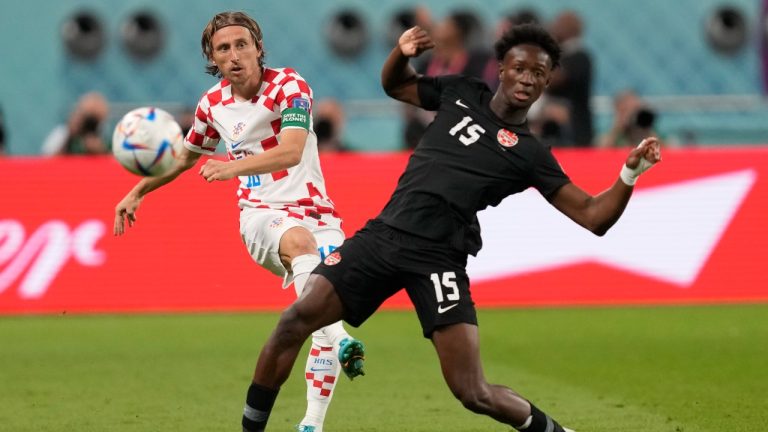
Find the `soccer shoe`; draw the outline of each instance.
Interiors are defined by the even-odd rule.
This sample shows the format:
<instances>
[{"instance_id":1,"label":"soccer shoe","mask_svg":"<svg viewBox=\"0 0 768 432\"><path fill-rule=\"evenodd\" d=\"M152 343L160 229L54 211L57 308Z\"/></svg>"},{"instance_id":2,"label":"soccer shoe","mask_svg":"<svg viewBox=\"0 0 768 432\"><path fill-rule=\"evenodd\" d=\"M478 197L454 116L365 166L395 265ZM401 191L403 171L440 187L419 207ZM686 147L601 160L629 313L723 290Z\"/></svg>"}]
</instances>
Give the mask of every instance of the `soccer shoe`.
<instances>
[{"instance_id":1,"label":"soccer shoe","mask_svg":"<svg viewBox=\"0 0 768 432\"><path fill-rule=\"evenodd\" d=\"M363 368L363 364L365 359L364 352L365 349L363 343L353 338L344 338L340 343L338 357L343 371L351 380L358 375L365 375Z\"/></svg>"},{"instance_id":2,"label":"soccer shoe","mask_svg":"<svg viewBox=\"0 0 768 432\"><path fill-rule=\"evenodd\" d=\"M570 429L564 427L563 430L564 428L564 432L575 432L574 430Z\"/></svg>"},{"instance_id":3,"label":"soccer shoe","mask_svg":"<svg viewBox=\"0 0 768 432\"><path fill-rule=\"evenodd\" d=\"M317 428L316 426L306 425L301 425L301 424L296 426L296 431L299 432L322 432L322 430Z\"/></svg>"}]
</instances>

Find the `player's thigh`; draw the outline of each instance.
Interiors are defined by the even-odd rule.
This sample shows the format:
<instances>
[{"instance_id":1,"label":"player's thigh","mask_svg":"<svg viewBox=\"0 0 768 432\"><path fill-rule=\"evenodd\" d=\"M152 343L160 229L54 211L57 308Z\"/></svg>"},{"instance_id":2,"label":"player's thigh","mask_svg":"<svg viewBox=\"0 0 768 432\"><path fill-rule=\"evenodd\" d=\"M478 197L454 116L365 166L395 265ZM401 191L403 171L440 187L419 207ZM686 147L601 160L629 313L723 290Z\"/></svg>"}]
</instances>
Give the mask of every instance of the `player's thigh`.
<instances>
[{"instance_id":1,"label":"player's thigh","mask_svg":"<svg viewBox=\"0 0 768 432\"><path fill-rule=\"evenodd\" d=\"M329 281L336 291L343 305L345 321L356 327L360 325L377 310L380 305L388 298L401 289L403 285L396 268L393 264L392 257L397 252L390 240L377 235L364 228L346 241L327 256L315 270L314 273L321 275Z\"/></svg>"},{"instance_id":2,"label":"player's thigh","mask_svg":"<svg viewBox=\"0 0 768 432\"><path fill-rule=\"evenodd\" d=\"M424 336L429 338L434 330L443 326L459 323L477 324L476 312L469 288L469 279L462 261L449 259L438 251L421 250L409 261L416 262L409 270L404 279L405 288L415 308L422 327Z\"/></svg>"},{"instance_id":3,"label":"player's thigh","mask_svg":"<svg viewBox=\"0 0 768 432\"><path fill-rule=\"evenodd\" d=\"M284 265L289 266L294 258L301 255L312 254L317 254L317 246L315 237L309 229L301 224L301 221L296 221L299 225L293 227L285 231L280 239L279 247L278 251Z\"/></svg>"},{"instance_id":4,"label":"player's thigh","mask_svg":"<svg viewBox=\"0 0 768 432\"><path fill-rule=\"evenodd\" d=\"M458 395L462 390L471 391L475 390L485 382L482 370L479 351L479 334L477 325L465 323L456 323L436 328L432 334L432 341L438 355L442 372L446 382L453 392Z\"/></svg>"},{"instance_id":5,"label":"player's thigh","mask_svg":"<svg viewBox=\"0 0 768 432\"><path fill-rule=\"evenodd\" d=\"M264 268L277 275L283 277L288 273L281 260L279 251L281 240L286 231L296 227L303 227L298 220L290 217L283 211L266 209L242 209L240 216L240 231L241 237L249 253L254 261Z\"/></svg>"}]
</instances>

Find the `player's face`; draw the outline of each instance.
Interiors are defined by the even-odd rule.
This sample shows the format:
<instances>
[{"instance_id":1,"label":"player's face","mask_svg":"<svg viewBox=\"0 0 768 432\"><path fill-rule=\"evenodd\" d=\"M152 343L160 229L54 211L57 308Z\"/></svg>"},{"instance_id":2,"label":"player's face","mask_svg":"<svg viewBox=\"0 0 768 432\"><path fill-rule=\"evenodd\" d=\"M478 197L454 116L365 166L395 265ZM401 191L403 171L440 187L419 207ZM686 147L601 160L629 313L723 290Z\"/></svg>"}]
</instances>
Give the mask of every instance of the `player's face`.
<instances>
[{"instance_id":1,"label":"player's face","mask_svg":"<svg viewBox=\"0 0 768 432\"><path fill-rule=\"evenodd\" d=\"M241 26L229 26L216 31L211 39L212 51L212 59L221 72L222 76L235 85L247 83L251 79L259 79L259 59L261 52L249 30Z\"/></svg>"},{"instance_id":2,"label":"player's face","mask_svg":"<svg viewBox=\"0 0 768 432\"><path fill-rule=\"evenodd\" d=\"M541 94L549 84L551 72L551 60L547 52L535 45L523 44L512 47L506 54L503 61L500 65L499 75L501 92L508 104L517 108L528 108L539 98Z\"/></svg>"}]
</instances>

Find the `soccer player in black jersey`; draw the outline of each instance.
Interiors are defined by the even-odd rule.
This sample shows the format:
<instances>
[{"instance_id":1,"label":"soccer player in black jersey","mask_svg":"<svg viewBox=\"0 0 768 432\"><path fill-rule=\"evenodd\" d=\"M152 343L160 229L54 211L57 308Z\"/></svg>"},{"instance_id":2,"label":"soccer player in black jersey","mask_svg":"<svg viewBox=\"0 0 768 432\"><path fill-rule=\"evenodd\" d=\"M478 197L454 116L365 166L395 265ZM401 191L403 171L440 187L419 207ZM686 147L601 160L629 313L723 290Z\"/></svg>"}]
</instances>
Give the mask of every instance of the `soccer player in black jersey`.
<instances>
[{"instance_id":1,"label":"soccer player in black jersey","mask_svg":"<svg viewBox=\"0 0 768 432\"><path fill-rule=\"evenodd\" d=\"M367 224L316 268L300 298L282 314L280 322L261 352L253 380L249 404L263 419L256 430L263 430L280 386L287 379L301 346L312 331L342 318L355 327L363 323L386 299L404 287L416 309L425 336L431 340L437 352L443 375L452 393L470 410L527 432L561 432L568 431L510 388L486 382L480 359L477 320L465 269L468 255L475 254L482 247L477 212L531 186L537 189L553 207L596 235L603 235L619 218L627 204L638 176L661 159L657 139L650 137L631 150L614 184L594 197L571 182L549 150L532 136L526 125L526 111L548 85L551 72L558 64L561 49L542 27L527 25L513 27L496 44L500 84L494 94L479 80L459 76L431 77L418 76L408 61L434 45L426 32L417 27L405 31L382 69L382 83L386 93L397 100L439 112L413 153L392 197L380 215ZM340 361L355 362L354 356Z\"/></svg>"}]
</instances>

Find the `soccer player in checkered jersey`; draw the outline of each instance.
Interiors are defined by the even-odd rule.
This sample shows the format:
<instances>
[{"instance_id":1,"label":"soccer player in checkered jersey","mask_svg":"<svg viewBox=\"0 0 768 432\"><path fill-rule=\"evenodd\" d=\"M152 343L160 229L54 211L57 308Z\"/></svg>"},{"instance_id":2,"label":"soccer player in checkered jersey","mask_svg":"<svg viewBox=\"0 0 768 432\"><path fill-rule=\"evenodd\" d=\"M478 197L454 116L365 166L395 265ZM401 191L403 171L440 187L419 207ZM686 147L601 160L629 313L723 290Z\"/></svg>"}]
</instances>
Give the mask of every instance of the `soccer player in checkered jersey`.
<instances>
[{"instance_id":1,"label":"soccer player in checkered jersey","mask_svg":"<svg viewBox=\"0 0 768 432\"><path fill-rule=\"evenodd\" d=\"M289 68L270 68L265 66L261 31L255 20L241 12L223 12L213 17L203 32L201 43L209 74L223 78L202 96L197 106L194 124L186 136L185 147L172 171L160 177L148 177L141 180L116 207L114 234L123 235L125 219L131 227L136 219L135 213L145 195L172 180L195 165L201 154L212 154L220 142L225 146L229 160L225 162L213 159L208 159L198 172L208 182L239 178L240 231L243 242L254 260L268 270L284 278L283 288L292 282L299 297L309 275L324 255L341 245L344 239L340 218L326 192L318 156L317 142L311 126L312 90L297 72ZM340 321L315 331L305 370L308 403L306 415L297 427L300 432L320 432L341 369L351 378L362 374L363 344L348 335ZM258 400L258 384L249 386L242 422L244 430L249 430L266 414L253 406L262 406L263 401Z\"/></svg>"},{"instance_id":2,"label":"soccer player in checkered jersey","mask_svg":"<svg viewBox=\"0 0 768 432\"><path fill-rule=\"evenodd\" d=\"M484 376L479 347L478 322L466 269L468 255L475 255L482 246L477 212L533 186L553 207L596 235L603 235L616 223L627 205L638 177L661 159L657 138L648 137L630 151L613 185L593 196L576 186L563 171L551 151L531 134L526 121L527 112L549 83L552 71L559 63L560 48L551 35L539 26L524 25L511 28L495 45L500 84L494 92L481 80L463 76L425 77L417 74L408 61L435 45L425 30L415 27L404 32L382 68L382 85L388 96L438 113L412 154L393 194L381 213L324 260L309 278L305 294L286 310L260 354L254 378L264 393L259 399L274 399L288 376L299 348L313 330L341 318L355 327L367 320L387 298L404 288L415 307L425 337L430 339L437 353L442 374L450 390L467 409L487 416L523 432L570 432L509 387L488 383ZM515 215L510 215L509 224L515 224ZM259 430L266 428L266 415Z\"/></svg>"}]
</instances>

